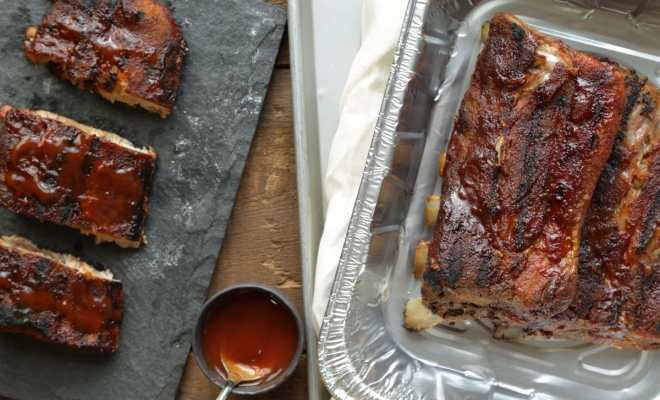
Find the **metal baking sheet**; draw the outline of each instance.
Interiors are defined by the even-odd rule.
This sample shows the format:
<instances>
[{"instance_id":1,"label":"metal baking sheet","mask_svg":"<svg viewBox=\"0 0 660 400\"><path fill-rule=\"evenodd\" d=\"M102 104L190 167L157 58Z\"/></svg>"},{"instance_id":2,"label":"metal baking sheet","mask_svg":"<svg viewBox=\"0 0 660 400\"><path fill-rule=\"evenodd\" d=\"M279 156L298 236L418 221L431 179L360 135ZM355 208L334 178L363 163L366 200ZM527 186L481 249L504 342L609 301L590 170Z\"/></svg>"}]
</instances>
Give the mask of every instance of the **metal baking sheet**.
<instances>
[{"instance_id":1,"label":"metal baking sheet","mask_svg":"<svg viewBox=\"0 0 660 400\"><path fill-rule=\"evenodd\" d=\"M317 334L312 323L312 304L316 263L319 243L322 235L326 205L324 199L322 187L331 145L339 120L339 100L347 79L350 68L361 43L361 0L320 0L314 1L288 0L289 20L288 26L291 60L294 124L296 152L298 197L305 320L305 327L307 340L309 400L319 400L329 398L319 374L317 359Z\"/></svg>"},{"instance_id":2,"label":"metal baking sheet","mask_svg":"<svg viewBox=\"0 0 660 400\"><path fill-rule=\"evenodd\" d=\"M21 48L27 27L38 23L52 3L48 0L0 0L0 104L50 110L92 126L117 133L141 146L150 145L158 151L158 161L150 196L146 230L148 243L138 250L121 248L111 243L96 245L92 237L82 236L74 230L16 215L6 210L0 210L0 235L22 234L44 248L76 255L100 268L109 269L125 284L126 301L119 351L113 355L89 355L8 334L0 334L0 394L17 399L174 399L189 350L194 320L205 298L266 92L286 21L286 10L259 0L163 0L182 29L190 50L185 59L175 111L165 120L144 110L110 102L52 77L43 66L37 68L23 55Z\"/></svg>"},{"instance_id":3,"label":"metal baking sheet","mask_svg":"<svg viewBox=\"0 0 660 400\"><path fill-rule=\"evenodd\" d=\"M319 340L319 362L322 378L329 389L338 399L565 399L660 399L660 364L656 362L657 353L607 347L572 341L530 341L511 344L491 340L492 327L485 321L468 321L451 326L441 325L420 333L410 333L403 328L403 309L407 300L420 296L421 282L412 276L414 250L420 239L430 240L433 230L423 225L423 208L428 195L439 193L441 182L437 176L437 163L448 142L453 121L481 48L480 26L499 11L512 13L545 33L562 40L576 49L612 59L645 75L655 84L660 83L660 6L657 2L612 0L411 0L408 9L361 185Z\"/></svg>"}]
</instances>

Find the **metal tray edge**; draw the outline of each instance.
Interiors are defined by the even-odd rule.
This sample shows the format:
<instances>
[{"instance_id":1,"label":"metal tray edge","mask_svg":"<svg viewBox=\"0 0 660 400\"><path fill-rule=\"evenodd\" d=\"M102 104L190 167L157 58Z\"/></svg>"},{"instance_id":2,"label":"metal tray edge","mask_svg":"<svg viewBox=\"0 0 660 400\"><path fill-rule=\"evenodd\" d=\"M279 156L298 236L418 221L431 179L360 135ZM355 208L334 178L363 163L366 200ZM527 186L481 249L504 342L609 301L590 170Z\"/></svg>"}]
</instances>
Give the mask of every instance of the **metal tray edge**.
<instances>
[{"instance_id":1,"label":"metal tray edge","mask_svg":"<svg viewBox=\"0 0 660 400\"><path fill-rule=\"evenodd\" d=\"M296 162L301 254L303 287L303 296L309 392L310 400L321 400L329 397L320 378L317 354L317 338L312 319L312 309L315 265L318 251L318 246L323 228L323 220L322 179L320 171L316 171L316 176L312 177L308 168L311 159L319 159L318 128L316 113L310 110L316 110L315 83L313 75L314 59L312 54L304 54L305 43L313 42L312 15L309 2L298 0L288 0L288 26L290 49L293 104L294 134Z\"/></svg>"}]
</instances>

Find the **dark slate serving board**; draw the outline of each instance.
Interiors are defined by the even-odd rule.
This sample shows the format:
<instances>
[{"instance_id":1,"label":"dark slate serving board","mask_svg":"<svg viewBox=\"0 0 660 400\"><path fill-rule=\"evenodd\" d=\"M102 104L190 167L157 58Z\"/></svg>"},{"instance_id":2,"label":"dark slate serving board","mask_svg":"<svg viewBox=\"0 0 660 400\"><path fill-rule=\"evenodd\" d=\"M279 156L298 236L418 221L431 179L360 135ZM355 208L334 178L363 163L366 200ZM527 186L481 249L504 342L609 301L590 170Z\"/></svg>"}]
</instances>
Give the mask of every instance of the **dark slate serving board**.
<instances>
[{"instance_id":1,"label":"dark slate serving board","mask_svg":"<svg viewBox=\"0 0 660 400\"><path fill-rule=\"evenodd\" d=\"M24 56L21 49L27 27L38 23L52 3L48 0L0 0L0 104L55 111L80 122L117 133L139 145L152 145L158 152L157 168L150 197L146 231L149 243L138 250L122 249L111 243L96 245L93 238L80 235L75 230L37 221L0 209L0 235L24 235L41 247L76 255L98 267L111 269L117 278L124 282L126 299L119 353L112 355L89 355L8 334L0 334L0 394L17 399L168 399L174 398L190 346L193 323L204 300L220 248L284 29L286 10L258 0L164 0L183 30L190 49L185 61L175 110L166 120L140 109L108 102L101 97L75 88L52 77L42 65L36 69Z\"/></svg>"}]
</instances>

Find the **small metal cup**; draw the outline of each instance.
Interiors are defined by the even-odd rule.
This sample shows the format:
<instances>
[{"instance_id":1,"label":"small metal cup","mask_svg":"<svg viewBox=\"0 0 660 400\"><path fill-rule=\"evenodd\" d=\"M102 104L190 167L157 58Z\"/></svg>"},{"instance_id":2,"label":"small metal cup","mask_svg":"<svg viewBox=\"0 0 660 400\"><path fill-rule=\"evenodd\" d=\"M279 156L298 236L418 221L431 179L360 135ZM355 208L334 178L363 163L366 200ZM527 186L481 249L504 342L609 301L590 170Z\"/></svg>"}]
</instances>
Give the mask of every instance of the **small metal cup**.
<instances>
[{"instance_id":1,"label":"small metal cup","mask_svg":"<svg viewBox=\"0 0 660 400\"><path fill-rule=\"evenodd\" d=\"M238 385L232 391L232 393L243 395L254 395L264 393L274 389L282 383L292 375L299 363L302 353L304 340L304 336L302 320L292 302L280 291L270 286L257 283L244 283L229 287L221 291L208 300L204 305L197 319L193 334L193 340L192 344L195 357L200 368L210 381L217 386L223 388L226 386L226 380L210 368L206 362L202 348L202 335L205 323L209 314L219 302L231 295L244 291L254 291L268 294L279 300L292 314L296 322L298 330L298 343L295 355L291 363L283 373L271 381L259 385L251 386L244 386Z\"/></svg>"}]
</instances>

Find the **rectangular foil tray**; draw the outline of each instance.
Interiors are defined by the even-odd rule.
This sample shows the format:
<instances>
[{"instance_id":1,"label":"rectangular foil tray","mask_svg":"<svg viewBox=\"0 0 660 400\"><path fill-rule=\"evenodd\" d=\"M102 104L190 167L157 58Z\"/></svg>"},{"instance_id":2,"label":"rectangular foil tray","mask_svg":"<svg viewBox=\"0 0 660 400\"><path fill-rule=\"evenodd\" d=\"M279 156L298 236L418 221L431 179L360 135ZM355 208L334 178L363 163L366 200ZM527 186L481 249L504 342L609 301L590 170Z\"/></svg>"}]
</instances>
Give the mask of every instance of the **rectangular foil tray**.
<instances>
[{"instance_id":1,"label":"rectangular foil tray","mask_svg":"<svg viewBox=\"0 0 660 400\"><path fill-rule=\"evenodd\" d=\"M327 388L339 399L660 399L660 366L657 353L557 340L502 343L491 340L492 325L480 320L434 327L420 334L403 329L403 311L406 301L420 296L421 282L412 276L414 248L421 239L431 240L432 229L423 225L423 210L427 195L441 193L437 167L440 154L445 150L452 129L453 119L468 86L477 56L481 49L480 26L499 11L512 13L531 25L581 51L604 57L636 70L657 85L660 79L660 2L645 0L525 0L410 0L375 132L321 332L318 349L320 371Z\"/></svg>"}]
</instances>

